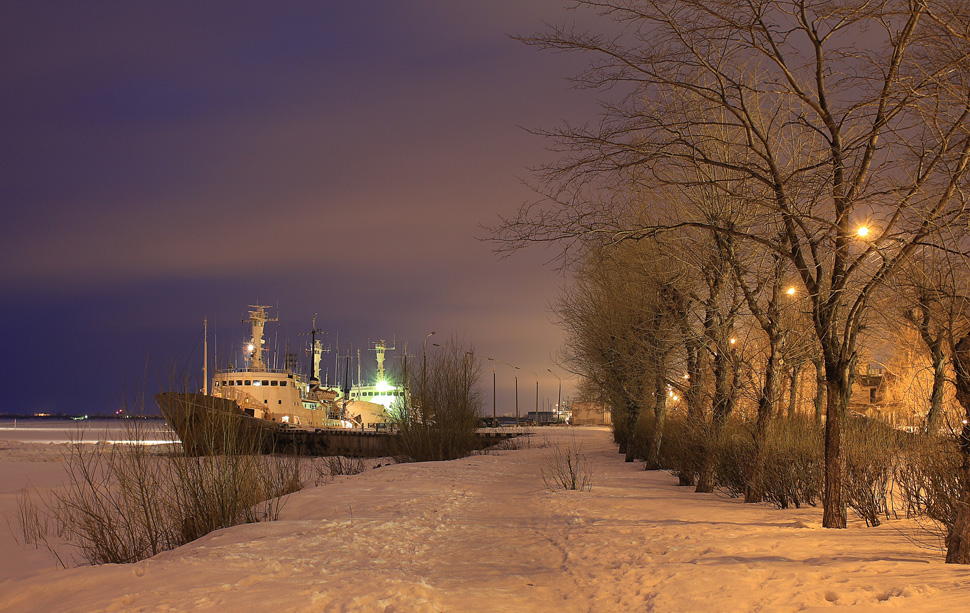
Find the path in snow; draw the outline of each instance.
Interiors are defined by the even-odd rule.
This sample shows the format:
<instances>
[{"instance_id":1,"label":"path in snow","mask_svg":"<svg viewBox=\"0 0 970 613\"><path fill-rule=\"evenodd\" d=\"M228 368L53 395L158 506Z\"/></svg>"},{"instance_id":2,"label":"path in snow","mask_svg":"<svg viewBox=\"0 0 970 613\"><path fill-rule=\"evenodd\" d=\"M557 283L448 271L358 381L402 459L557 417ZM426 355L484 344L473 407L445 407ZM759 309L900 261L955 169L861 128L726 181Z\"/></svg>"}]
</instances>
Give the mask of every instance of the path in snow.
<instances>
[{"instance_id":1,"label":"path in snow","mask_svg":"<svg viewBox=\"0 0 970 613\"><path fill-rule=\"evenodd\" d=\"M912 525L899 520L872 530L854 522L848 530L821 530L819 508L782 511L676 487L675 478L622 461L605 429L543 429L532 440L531 448L477 456L454 462L387 466L292 495L280 521L222 530L179 549L133 565L75 569L0 583L0 611L385 611L678 611L819 610L852 605L861 610L961 610L970 599L970 568L943 565L940 553L918 548L903 535ZM554 453L543 441L571 445L574 438L596 465L592 492L550 491L543 486L538 467Z\"/></svg>"}]
</instances>

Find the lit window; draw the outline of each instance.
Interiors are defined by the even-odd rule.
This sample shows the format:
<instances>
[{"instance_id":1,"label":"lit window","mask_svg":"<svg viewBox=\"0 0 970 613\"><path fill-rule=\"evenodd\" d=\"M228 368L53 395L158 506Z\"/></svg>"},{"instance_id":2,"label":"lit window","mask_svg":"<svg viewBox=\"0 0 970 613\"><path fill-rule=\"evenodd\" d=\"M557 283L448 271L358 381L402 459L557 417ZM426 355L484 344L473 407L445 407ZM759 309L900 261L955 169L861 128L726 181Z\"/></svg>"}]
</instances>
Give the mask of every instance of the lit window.
<instances>
[{"instance_id":1,"label":"lit window","mask_svg":"<svg viewBox=\"0 0 970 613\"><path fill-rule=\"evenodd\" d=\"M255 386L259 386L261 385L260 381L257 380L253 382L254 387Z\"/></svg>"}]
</instances>

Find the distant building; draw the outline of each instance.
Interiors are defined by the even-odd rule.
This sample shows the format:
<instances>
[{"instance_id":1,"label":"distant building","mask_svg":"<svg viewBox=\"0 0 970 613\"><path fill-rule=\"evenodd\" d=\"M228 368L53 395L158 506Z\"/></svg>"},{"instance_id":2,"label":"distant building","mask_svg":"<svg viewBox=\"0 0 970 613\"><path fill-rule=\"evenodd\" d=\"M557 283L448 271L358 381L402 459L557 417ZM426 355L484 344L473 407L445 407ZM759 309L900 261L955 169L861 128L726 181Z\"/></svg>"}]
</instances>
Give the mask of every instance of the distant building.
<instances>
[{"instance_id":1,"label":"distant building","mask_svg":"<svg viewBox=\"0 0 970 613\"><path fill-rule=\"evenodd\" d=\"M577 401L572 403L572 425L612 425L612 420L611 409L606 403L600 402L583 402Z\"/></svg>"}]
</instances>

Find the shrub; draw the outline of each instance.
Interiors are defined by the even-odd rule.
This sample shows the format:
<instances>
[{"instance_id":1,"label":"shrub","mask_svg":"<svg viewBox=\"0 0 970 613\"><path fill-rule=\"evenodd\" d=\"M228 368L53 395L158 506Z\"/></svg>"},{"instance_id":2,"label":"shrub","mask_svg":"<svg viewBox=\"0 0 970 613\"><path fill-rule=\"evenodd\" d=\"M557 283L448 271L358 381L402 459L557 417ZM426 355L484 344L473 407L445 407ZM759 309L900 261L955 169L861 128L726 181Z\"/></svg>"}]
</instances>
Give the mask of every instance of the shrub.
<instances>
[{"instance_id":1,"label":"shrub","mask_svg":"<svg viewBox=\"0 0 970 613\"><path fill-rule=\"evenodd\" d=\"M754 458L754 444L752 431L747 424L732 419L726 426L715 453L715 462L714 471L716 487L725 492L732 497L738 497L744 495L746 489L749 471Z\"/></svg>"},{"instance_id":2,"label":"shrub","mask_svg":"<svg viewBox=\"0 0 970 613\"><path fill-rule=\"evenodd\" d=\"M48 500L32 500L26 491L20 502L19 524L24 543L47 547L62 565L66 563L54 542L56 536L77 553L73 560L91 564L134 562L182 545L215 530L239 524L277 519L287 494L302 489L301 459L295 457L263 456L244 446L228 444L219 455L190 456L180 445L167 455L152 445L141 444L140 420L126 421L126 435L134 444L85 444L81 438L74 441L65 459L67 482L65 486L54 490Z\"/></svg>"},{"instance_id":3,"label":"shrub","mask_svg":"<svg viewBox=\"0 0 970 613\"><path fill-rule=\"evenodd\" d=\"M396 421L395 454L400 461L440 461L461 458L479 448L480 444L476 433L482 401L476 385L480 372L480 365L472 350L466 350L457 340L453 339L428 357L426 367L405 374L415 408L399 415Z\"/></svg>"},{"instance_id":4,"label":"shrub","mask_svg":"<svg viewBox=\"0 0 970 613\"><path fill-rule=\"evenodd\" d=\"M665 429L660 452L660 467L678 477L679 485L688 486L694 485L700 466L701 459L700 455L705 435L701 424L697 424L686 418L682 412L669 415L665 422Z\"/></svg>"},{"instance_id":5,"label":"shrub","mask_svg":"<svg viewBox=\"0 0 970 613\"><path fill-rule=\"evenodd\" d=\"M907 437L903 446L897 474L902 504L908 517L925 517L930 521L922 523L922 532L934 541L933 546L942 548L945 538L954 522L963 485L960 476L961 461L957 442L954 437L940 436L935 434L923 433Z\"/></svg>"},{"instance_id":6,"label":"shrub","mask_svg":"<svg viewBox=\"0 0 970 613\"><path fill-rule=\"evenodd\" d=\"M552 444L553 456L541 466L541 476L546 487L551 490L558 489L588 491L592 489L593 465L574 440L568 447L564 447L557 443Z\"/></svg>"},{"instance_id":7,"label":"shrub","mask_svg":"<svg viewBox=\"0 0 970 613\"><path fill-rule=\"evenodd\" d=\"M881 517L890 518L894 513L891 496L896 477L901 448L899 433L883 422L865 418L847 419L844 439L843 490L847 506L851 509L870 526L879 526Z\"/></svg>"},{"instance_id":8,"label":"shrub","mask_svg":"<svg viewBox=\"0 0 970 613\"><path fill-rule=\"evenodd\" d=\"M821 498L824 486L823 434L821 428L808 416L795 416L776 420L769 425L761 481L763 500L779 508L800 507L804 504L815 506Z\"/></svg>"}]
</instances>

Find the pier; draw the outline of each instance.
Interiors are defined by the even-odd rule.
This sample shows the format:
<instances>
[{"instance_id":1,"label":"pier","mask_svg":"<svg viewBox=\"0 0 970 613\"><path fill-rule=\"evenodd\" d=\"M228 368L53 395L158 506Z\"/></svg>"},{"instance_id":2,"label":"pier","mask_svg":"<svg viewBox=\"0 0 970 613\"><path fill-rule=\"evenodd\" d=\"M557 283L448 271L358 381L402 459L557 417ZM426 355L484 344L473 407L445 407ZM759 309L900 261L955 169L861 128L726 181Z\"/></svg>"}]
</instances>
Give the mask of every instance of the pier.
<instances>
[{"instance_id":1,"label":"pier","mask_svg":"<svg viewBox=\"0 0 970 613\"><path fill-rule=\"evenodd\" d=\"M381 457L394 455L394 441L398 434L385 430L303 429L292 428L284 428L273 432L276 449L284 453L293 453L309 455L338 455L352 457ZM483 428L476 432L480 444L479 449L484 449L504 441L529 433L517 430Z\"/></svg>"}]
</instances>

